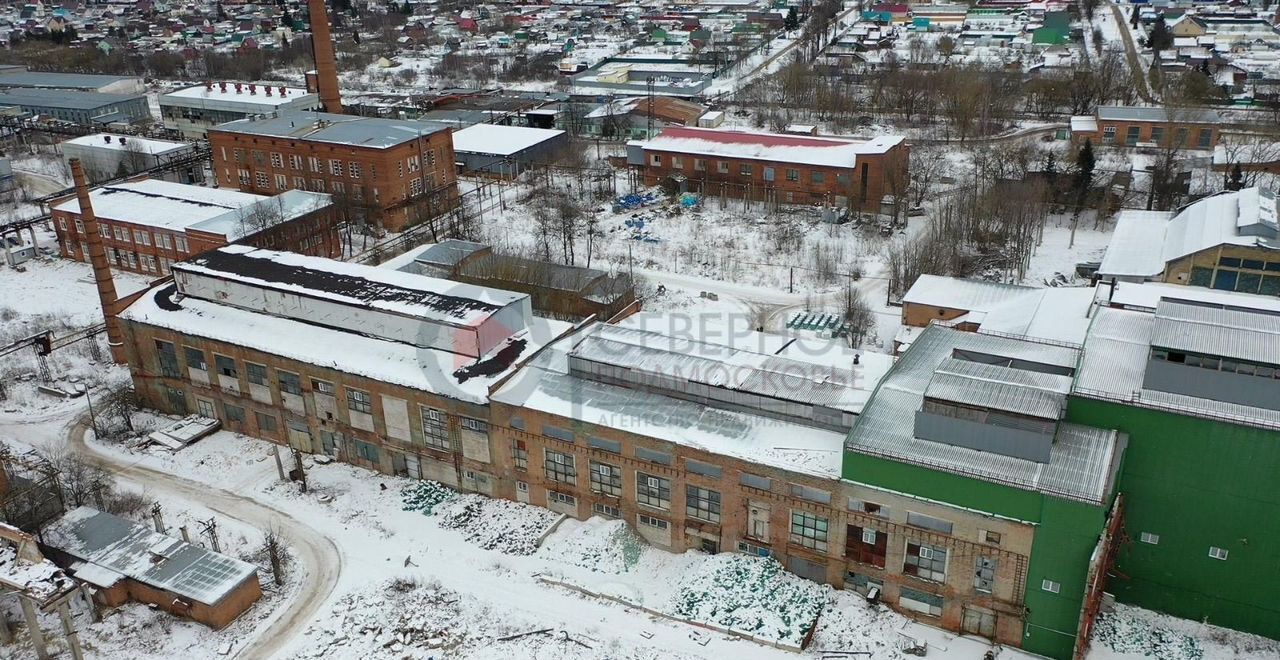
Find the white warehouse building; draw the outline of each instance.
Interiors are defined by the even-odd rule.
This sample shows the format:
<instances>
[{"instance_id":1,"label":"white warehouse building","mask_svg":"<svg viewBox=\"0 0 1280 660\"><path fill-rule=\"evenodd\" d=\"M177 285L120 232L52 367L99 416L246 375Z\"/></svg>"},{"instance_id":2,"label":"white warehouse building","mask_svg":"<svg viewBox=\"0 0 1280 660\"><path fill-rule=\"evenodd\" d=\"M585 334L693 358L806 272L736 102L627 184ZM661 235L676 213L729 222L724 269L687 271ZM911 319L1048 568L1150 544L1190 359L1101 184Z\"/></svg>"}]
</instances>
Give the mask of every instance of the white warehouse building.
<instances>
[{"instance_id":1,"label":"white warehouse building","mask_svg":"<svg viewBox=\"0 0 1280 660\"><path fill-rule=\"evenodd\" d=\"M322 109L318 95L302 89L256 83L209 82L161 95L159 101L161 116L166 127L180 131L184 137L191 139L204 139L208 128L224 123L280 111L305 111Z\"/></svg>"},{"instance_id":2,"label":"white warehouse building","mask_svg":"<svg viewBox=\"0 0 1280 660\"><path fill-rule=\"evenodd\" d=\"M135 174L154 167L194 155L196 151L194 144L185 142L153 139L107 133L100 133L78 137L61 143L64 163L78 157L91 184L121 176ZM186 167L157 173L149 177L177 183L191 184L204 182L203 166L197 162Z\"/></svg>"}]
</instances>

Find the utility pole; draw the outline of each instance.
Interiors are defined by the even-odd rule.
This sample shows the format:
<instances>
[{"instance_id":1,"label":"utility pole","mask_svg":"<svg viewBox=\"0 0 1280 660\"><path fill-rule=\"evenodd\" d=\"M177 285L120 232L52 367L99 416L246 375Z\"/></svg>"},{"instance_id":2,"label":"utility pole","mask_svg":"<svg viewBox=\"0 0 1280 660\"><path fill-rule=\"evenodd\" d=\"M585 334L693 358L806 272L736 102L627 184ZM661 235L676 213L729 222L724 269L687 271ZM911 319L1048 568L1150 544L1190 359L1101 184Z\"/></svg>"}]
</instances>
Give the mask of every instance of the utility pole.
<instances>
[{"instance_id":1,"label":"utility pole","mask_svg":"<svg viewBox=\"0 0 1280 660\"><path fill-rule=\"evenodd\" d=\"M298 449L294 448L293 451L293 456L295 464L295 468L299 476L298 477L301 484L301 488L303 493L307 492L308 487L306 477L305 469L303 463L302 453Z\"/></svg>"},{"instance_id":2,"label":"utility pole","mask_svg":"<svg viewBox=\"0 0 1280 660\"><path fill-rule=\"evenodd\" d=\"M160 503L156 502L152 506L150 511L156 532L162 534L166 532L162 517L162 509Z\"/></svg>"},{"instance_id":3,"label":"utility pole","mask_svg":"<svg viewBox=\"0 0 1280 660\"><path fill-rule=\"evenodd\" d=\"M202 533L208 538L212 548L216 552L221 552L220 545L217 533L217 520L211 517L208 521L198 521L202 529Z\"/></svg>"}]
</instances>

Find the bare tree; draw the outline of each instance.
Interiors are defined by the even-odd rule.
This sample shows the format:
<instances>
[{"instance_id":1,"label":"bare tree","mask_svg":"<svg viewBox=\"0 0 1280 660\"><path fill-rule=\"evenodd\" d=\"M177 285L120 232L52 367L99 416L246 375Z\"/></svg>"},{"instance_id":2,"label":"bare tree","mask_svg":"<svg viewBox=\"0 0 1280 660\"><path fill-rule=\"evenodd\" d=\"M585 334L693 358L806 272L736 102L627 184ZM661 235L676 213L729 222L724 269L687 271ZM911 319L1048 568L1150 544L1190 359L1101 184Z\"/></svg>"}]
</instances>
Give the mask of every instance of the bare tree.
<instances>
[{"instance_id":1,"label":"bare tree","mask_svg":"<svg viewBox=\"0 0 1280 660\"><path fill-rule=\"evenodd\" d=\"M869 331L875 327L875 314L862 296L861 292L852 282L845 286L843 302L843 318L849 332L850 347L857 347L862 343Z\"/></svg>"},{"instance_id":2,"label":"bare tree","mask_svg":"<svg viewBox=\"0 0 1280 660\"><path fill-rule=\"evenodd\" d=\"M277 586L284 584L286 570L291 558L288 543L278 528L274 524L265 531L262 545L260 551L266 558L270 564L274 581Z\"/></svg>"}]
</instances>

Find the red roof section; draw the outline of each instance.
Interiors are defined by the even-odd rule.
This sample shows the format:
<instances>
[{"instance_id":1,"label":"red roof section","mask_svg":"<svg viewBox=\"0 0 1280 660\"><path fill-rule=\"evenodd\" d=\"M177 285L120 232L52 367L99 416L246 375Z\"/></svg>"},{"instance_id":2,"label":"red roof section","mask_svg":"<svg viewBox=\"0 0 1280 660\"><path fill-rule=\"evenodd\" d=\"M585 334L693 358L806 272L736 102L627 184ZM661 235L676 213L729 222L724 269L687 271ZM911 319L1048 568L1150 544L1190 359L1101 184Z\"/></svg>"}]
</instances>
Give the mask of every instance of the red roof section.
<instances>
[{"instance_id":1,"label":"red roof section","mask_svg":"<svg viewBox=\"0 0 1280 660\"><path fill-rule=\"evenodd\" d=\"M687 127L669 127L660 132L661 137L688 139L695 139L730 144L742 144L761 145L773 147L835 147L848 146L851 141L825 139L807 136L764 133L756 133Z\"/></svg>"}]
</instances>

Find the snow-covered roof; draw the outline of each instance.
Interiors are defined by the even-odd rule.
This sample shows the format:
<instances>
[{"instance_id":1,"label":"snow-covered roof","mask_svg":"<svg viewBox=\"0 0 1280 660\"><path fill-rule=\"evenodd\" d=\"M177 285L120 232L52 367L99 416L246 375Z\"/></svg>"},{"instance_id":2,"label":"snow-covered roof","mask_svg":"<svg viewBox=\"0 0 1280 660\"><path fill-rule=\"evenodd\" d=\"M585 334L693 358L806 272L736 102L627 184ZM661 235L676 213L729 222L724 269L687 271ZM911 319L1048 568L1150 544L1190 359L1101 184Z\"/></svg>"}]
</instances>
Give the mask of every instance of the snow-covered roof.
<instances>
[{"instance_id":1,"label":"snow-covered roof","mask_svg":"<svg viewBox=\"0 0 1280 660\"><path fill-rule=\"evenodd\" d=\"M203 604L217 604L232 591L247 580L255 578L256 568L245 562L150 530L147 526L84 506L71 511L42 531L44 543L79 560L91 563L151 586Z\"/></svg>"},{"instance_id":2,"label":"snow-covered roof","mask_svg":"<svg viewBox=\"0 0 1280 660\"><path fill-rule=\"evenodd\" d=\"M882 154L905 141L902 136L879 136L866 140L831 137L822 137L686 127L668 127L652 139L628 142L628 146L638 146L644 149L692 155L704 155L828 167L853 168L858 155Z\"/></svg>"},{"instance_id":3,"label":"snow-covered roof","mask_svg":"<svg viewBox=\"0 0 1280 660\"><path fill-rule=\"evenodd\" d=\"M1280 245L1274 242L1277 220L1276 200L1272 193L1256 187L1211 196L1184 207L1175 215L1169 213L1129 210L1121 211L1116 228L1098 272L1101 277L1154 277L1162 274L1167 263L1202 250L1222 245L1246 246L1280 250Z\"/></svg>"},{"instance_id":4,"label":"snow-covered roof","mask_svg":"<svg viewBox=\"0 0 1280 660\"><path fill-rule=\"evenodd\" d=\"M590 424L602 424L627 430L632 433L700 450L824 478L838 478L840 471L844 433L814 427L765 416L716 408L642 389L609 384L570 374L569 358L573 337L551 346L492 395L493 401L540 411Z\"/></svg>"},{"instance_id":5,"label":"snow-covered roof","mask_svg":"<svg viewBox=\"0 0 1280 660\"><path fill-rule=\"evenodd\" d=\"M1118 282L1113 292L1107 282L1099 282L1097 298L1100 302L1111 306L1140 311L1153 312L1162 298L1182 300L1221 305L1240 305L1242 300L1246 300L1251 308L1280 313L1280 298L1259 295L1255 296L1206 288L1158 282Z\"/></svg>"},{"instance_id":6,"label":"snow-covered roof","mask_svg":"<svg viewBox=\"0 0 1280 660\"><path fill-rule=\"evenodd\" d=\"M1280 318L1271 313L1237 308L1225 308L1165 299L1160 302L1156 309L1151 341L1153 346L1173 350L1273 365L1280 364Z\"/></svg>"},{"instance_id":7,"label":"snow-covered roof","mask_svg":"<svg viewBox=\"0 0 1280 660\"><path fill-rule=\"evenodd\" d=\"M1143 311L1103 307L1098 309L1083 350L1083 355L1073 391L1074 395L1126 401L1139 405L1180 412L1190 415L1232 419L1244 424L1280 429L1280 411L1144 388L1144 378L1150 356L1157 316ZM1232 294L1240 306L1249 307L1262 297L1248 294Z\"/></svg>"},{"instance_id":8,"label":"snow-covered roof","mask_svg":"<svg viewBox=\"0 0 1280 660\"><path fill-rule=\"evenodd\" d=\"M368 336L357 329L347 331L188 297L175 301L176 288L170 284L157 286L142 296L120 314L122 319L172 330L187 335L206 338L289 359L383 382L479 404L486 404L489 387L509 374L544 345L568 331L572 326L568 323L536 317L489 353L474 358L457 353ZM493 369L472 370L476 365L487 365Z\"/></svg>"},{"instance_id":9,"label":"snow-covered roof","mask_svg":"<svg viewBox=\"0 0 1280 660\"><path fill-rule=\"evenodd\" d=\"M1031 291L1031 287L993 282L984 280L960 278L922 274L917 279L903 297L903 304L916 304L935 307L972 311L986 311L996 305Z\"/></svg>"},{"instance_id":10,"label":"snow-covered roof","mask_svg":"<svg viewBox=\"0 0 1280 660\"><path fill-rule=\"evenodd\" d=\"M881 383L851 431L846 444L847 450L1051 495L1094 503L1103 503L1111 489L1113 472L1120 455L1116 431L1060 422L1046 463L916 438L911 420L922 407L924 395L939 367L959 352L968 352L1048 365L1058 369L1073 369L1079 356L1079 349L1012 338L964 332L932 324L919 335Z\"/></svg>"},{"instance_id":11,"label":"snow-covered roof","mask_svg":"<svg viewBox=\"0 0 1280 660\"><path fill-rule=\"evenodd\" d=\"M1084 343L1090 320L1090 310L1095 300L1095 290L1090 287L1048 287L1029 290L1019 296L989 308L981 320L980 327L981 332L994 332L1076 344Z\"/></svg>"},{"instance_id":12,"label":"snow-covered roof","mask_svg":"<svg viewBox=\"0 0 1280 660\"><path fill-rule=\"evenodd\" d=\"M63 142L64 148L67 144L109 150L128 150L155 155L193 148L191 144L183 142L145 138L107 133L98 133L74 138Z\"/></svg>"},{"instance_id":13,"label":"snow-covered roof","mask_svg":"<svg viewBox=\"0 0 1280 660\"><path fill-rule=\"evenodd\" d=\"M349 146L385 149L442 131L450 130L447 125L436 122L385 119L315 112L291 111L282 111L271 117L242 119L218 125L213 130L243 134L294 139Z\"/></svg>"},{"instance_id":14,"label":"snow-covered roof","mask_svg":"<svg viewBox=\"0 0 1280 660\"><path fill-rule=\"evenodd\" d=\"M1070 120L1070 130L1073 132L1096 133L1098 129L1097 119L1093 116L1072 116Z\"/></svg>"},{"instance_id":15,"label":"snow-covered roof","mask_svg":"<svg viewBox=\"0 0 1280 660\"><path fill-rule=\"evenodd\" d=\"M161 228L181 230L257 202L266 198L262 196L223 188L211 188L153 179L147 179L98 187L90 191L90 201L97 219L120 221ZM53 207L53 210L78 214L80 210L78 198L72 197Z\"/></svg>"},{"instance_id":16,"label":"snow-covered roof","mask_svg":"<svg viewBox=\"0 0 1280 660\"><path fill-rule=\"evenodd\" d=\"M488 124L477 124L455 131L452 136L455 153L473 153L506 156L516 154L565 134L564 130L546 129Z\"/></svg>"},{"instance_id":17,"label":"snow-covered roof","mask_svg":"<svg viewBox=\"0 0 1280 660\"><path fill-rule=\"evenodd\" d=\"M1208 109L1186 109L1172 110L1161 107L1119 106L1098 106L1096 112L1099 120L1120 121L1137 121L1187 123L1218 123L1222 121L1220 114L1216 110Z\"/></svg>"},{"instance_id":18,"label":"snow-covered roof","mask_svg":"<svg viewBox=\"0 0 1280 660\"><path fill-rule=\"evenodd\" d=\"M997 410L1057 421L1062 417L1072 381L1070 377L946 357L937 367L924 393L926 398Z\"/></svg>"},{"instance_id":19,"label":"snow-covered roof","mask_svg":"<svg viewBox=\"0 0 1280 660\"><path fill-rule=\"evenodd\" d=\"M166 99L194 99L241 102L264 106L277 106L296 102L300 98L308 97L317 98L315 94L308 93L305 89L282 87L278 85L255 84L255 93L250 92L249 83L240 83L238 92L235 83L224 83L225 89L216 83L209 88L202 84L167 93L160 96L160 100L163 105ZM281 88L286 93L280 94Z\"/></svg>"},{"instance_id":20,"label":"snow-covered roof","mask_svg":"<svg viewBox=\"0 0 1280 660\"><path fill-rule=\"evenodd\" d=\"M257 232L262 229L295 219L332 205L332 198L330 194L291 189L274 196L260 199L239 208L190 225L188 229L212 233L224 236L231 242Z\"/></svg>"}]
</instances>

